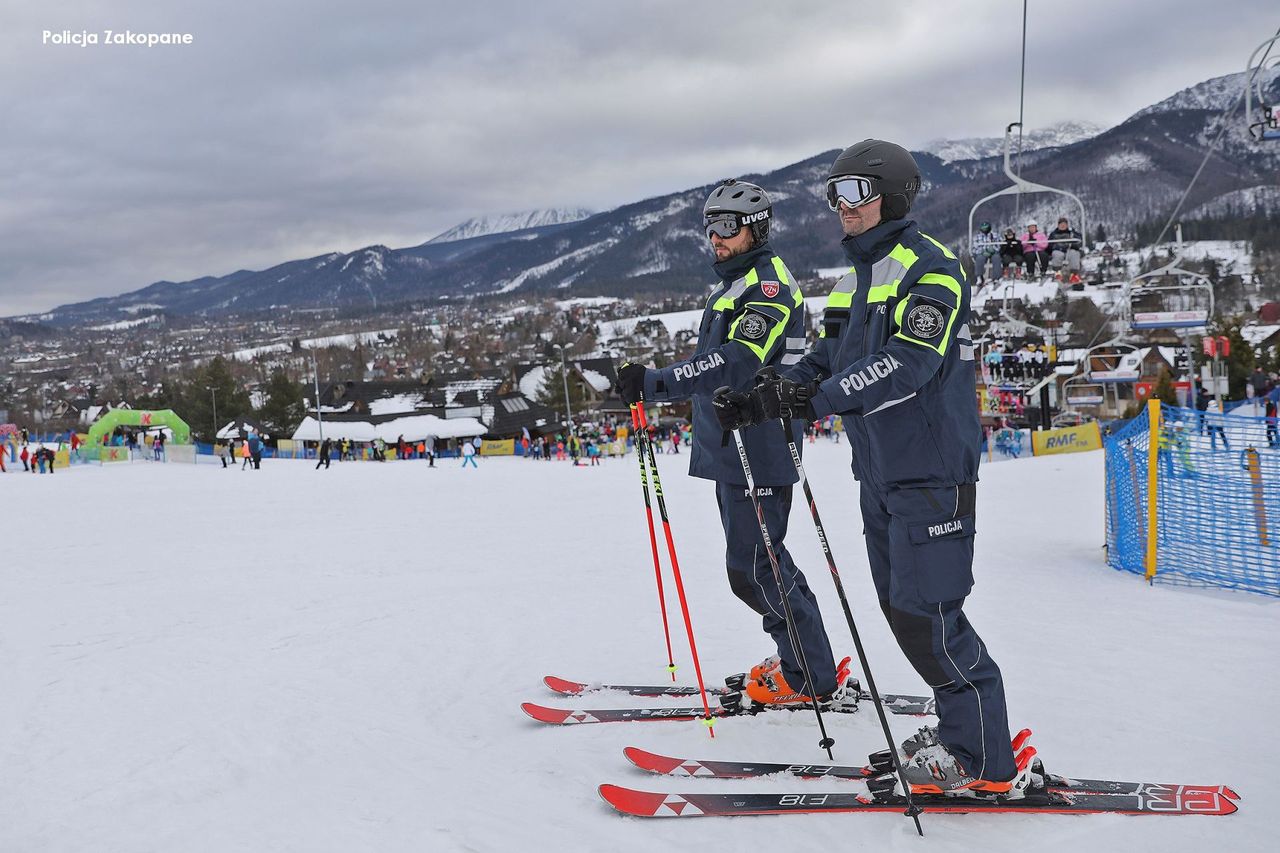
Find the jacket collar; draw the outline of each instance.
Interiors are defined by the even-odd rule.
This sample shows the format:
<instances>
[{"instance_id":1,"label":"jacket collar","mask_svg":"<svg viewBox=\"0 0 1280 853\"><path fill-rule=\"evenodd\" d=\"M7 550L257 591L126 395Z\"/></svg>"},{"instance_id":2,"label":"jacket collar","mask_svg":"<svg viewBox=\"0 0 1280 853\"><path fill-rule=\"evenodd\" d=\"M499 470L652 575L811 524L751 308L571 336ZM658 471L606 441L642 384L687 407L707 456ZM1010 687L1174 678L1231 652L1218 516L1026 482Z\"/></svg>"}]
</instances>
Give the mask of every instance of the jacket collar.
<instances>
[{"instance_id":1,"label":"jacket collar","mask_svg":"<svg viewBox=\"0 0 1280 853\"><path fill-rule=\"evenodd\" d=\"M728 283L743 277L758 261L772 253L767 241L745 252L722 261L713 262L713 268L722 281Z\"/></svg>"},{"instance_id":2,"label":"jacket collar","mask_svg":"<svg viewBox=\"0 0 1280 853\"><path fill-rule=\"evenodd\" d=\"M873 263L885 257L899 241L899 237L906 229L914 224L914 220L903 219L883 222L857 236L847 236L840 242L848 260L852 263Z\"/></svg>"}]
</instances>

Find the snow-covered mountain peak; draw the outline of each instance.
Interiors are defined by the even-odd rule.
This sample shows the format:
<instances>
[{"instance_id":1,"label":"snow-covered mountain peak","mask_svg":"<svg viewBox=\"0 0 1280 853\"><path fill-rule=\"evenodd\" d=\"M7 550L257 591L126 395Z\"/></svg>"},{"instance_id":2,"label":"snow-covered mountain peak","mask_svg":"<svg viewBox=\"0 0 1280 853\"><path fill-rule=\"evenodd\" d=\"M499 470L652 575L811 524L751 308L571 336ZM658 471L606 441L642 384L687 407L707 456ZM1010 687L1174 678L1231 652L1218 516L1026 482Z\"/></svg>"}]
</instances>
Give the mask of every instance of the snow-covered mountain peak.
<instances>
[{"instance_id":1,"label":"snow-covered mountain peak","mask_svg":"<svg viewBox=\"0 0 1280 853\"><path fill-rule=\"evenodd\" d=\"M594 211L581 208L551 208L496 215L486 215L470 219L451 228L430 240L427 244L438 244L492 234L496 234L531 228L574 222L581 220L593 215Z\"/></svg>"},{"instance_id":2,"label":"snow-covered mountain peak","mask_svg":"<svg viewBox=\"0 0 1280 853\"><path fill-rule=\"evenodd\" d=\"M1182 90L1166 99L1138 111L1132 118L1178 110L1200 110L1221 111L1231 106L1242 95L1246 72L1241 71L1207 80ZM1264 72L1270 79L1263 78L1262 84L1264 89L1275 85L1280 78L1280 68L1273 67Z\"/></svg>"},{"instance_id":3,"label":"snow-covered mountain peak","mask_svg":"<svg viewBox=\"0 0 1280 853\"><path fill-rule=\"evenodd\" d=\"M1091 122L1073 120L1060 122L1048 127L1028 131L1023 134L1022 151L1027 151L1067 145L1096 136L1106 128ZM1003 149L1003 136L956 139L938 139L925 144L921 149L937 156L945 163L989 157L1001 154Z\"/></svg>"}]
</instances>

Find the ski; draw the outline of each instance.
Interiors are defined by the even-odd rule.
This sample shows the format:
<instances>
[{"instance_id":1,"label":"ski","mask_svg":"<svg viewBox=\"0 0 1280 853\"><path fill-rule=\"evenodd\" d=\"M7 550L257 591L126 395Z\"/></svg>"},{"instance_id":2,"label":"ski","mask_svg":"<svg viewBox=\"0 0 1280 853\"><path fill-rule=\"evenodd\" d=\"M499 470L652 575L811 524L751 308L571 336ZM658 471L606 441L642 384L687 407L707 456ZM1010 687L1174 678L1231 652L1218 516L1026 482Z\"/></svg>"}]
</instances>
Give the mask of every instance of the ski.
<instances>
[{"instance_id":1,"label":"ski","mask_svg":"<svg viewBox=\"0 0 1280 853\"><path fill-rule=\"evenodd\" d=\"M540 722L557 725L622 722L700 720L706 717L704 707L693 706L572 709L554 708L531 702L523 702L520 707L528 716ZM804 704L782 708L761 710L757 712L730 710L714 704L710 709L712 718L752 716L756 713L774 713L780 710L790 711L811 710L811 706ZM920 715L933 713L932 699L927 705L917 702L889 704L885 696L887 709L893 714ZM858 706L823 708L832 713L853 713Z\"/></svg>"},{"instance_id":2,"label":"ski","mask_svg":"<svg viewBox=\"0 0 1280 853\"><path fill-rule=\"evenodd\" d=\"M757 778L786 772L799 778L841 778L862 780L876 773L870 766L792 764L757 762L748 763L719 760L698 760L677 758L654 753L634 747L626 747L623 752L627 759L639 769L662 775L707 778L734 779Z\"/></svg>"},{"instance_id":3,"label":"ski","mask_svg":"<svg viewBox=\"0 0 1280 853\"><path fill-rule=\"evenodd\" d=\"M696 686L672 685L634 685L590 683L574 681L548 675L543 680L547 687L556 693L567 696L577 696L586 693L605 690L624 693L637 697L684 696L696 696L700 693ZM722 687L707 687L708 695L722 695L729 691Z\"/></svg>"},{"instance_id":4,"label":"ski","mask_svg":"<svg viewBox=\"0 0 1280 853\"><path fill-rule=\"evenodd\" d=\"M539 722L555 725L564 725L619 722L684 721L705 719L706 714L702 706L655 708L578 709L553 708L531 702L521 703L521 709L530 717ZM711 705L712 718L735 716L719 705Z\"/></svg>"},{"instance_id":5,"label":"ski","mask_svg":"<svg viewBox=\"0 0 1280 853\"><path fill-rule=\"evenodd\" d=\"M755 761L748 764L740 761L698 760L687 758L676 758L629 746L621 751L631 763L643 770L665 776L690 776L709 779L754 779L779 773L788 773L802 779L864 779L876 772L871 767L857 767L846 764L779 764Z\"/></svg>"},{"instance_id":6,"label":"ski","mask_svg":"<svg viewBox=\"0 0 1280 853\"><path fill-rule=\"evenodd\" d=\"M597 684L567 680L553 676L545 676L544 682L552 691L567 696L576 696L595 691L614 691L637 697L690 697L700 695L697 687L674 685L645 685ZM882 694L882 699L887 709L892 713L907 715L926 715L935 713L934 698L925 696L894 694ZM857 690L858 700L871 700L870 692L862 690L855 680L852 684ZM724 695L732 691L722 688L707 688L708 695ZM700 709L699 717L703 716Z\"/></svg>"},{"instance_id":7,"label":"ski","mask_svg":"<svg viewBox=\"0 0 1280 853\"><path fill-rule=\"evenodd\" d=\"M1237 810L1231 789L1143 784L1136 792L1126 794L1083 792L1054 788L1036 789L1017 801L916 794L915 803L927 812L950 813L1141 814L1147 815L1174 814L1229 815ZM874 812L901 813L907 801L895 796L877 798L866 792L737 793L667 793L642 791L606 783L598 788L602 799L619 812L638 817L680 817Z\"/></svg>"},{"instance_id":8,"label":"ski","mask_svg":"<svg viewBox=\"0 0 1280 853\"><path fill-rule=\"evenodd\" d=\"M623 754L637 768L660 775L703 778L734 779L757 778L785 773L801 778L832 778L862 780L885 772L885 766L874 766L726 761L679 758L650 752L636 747L626 747ZM1144 790L1179 788L1183 791L1220 792L1232 799L1239 799L1232 789L1221 786L1203 786L1090 779L1076 779L1053 774L1045 774L1037 758L1033 771L1043 777L1047 788L1064 791L1103 794L1136 794Z\"/></svg>"}]
</instances>

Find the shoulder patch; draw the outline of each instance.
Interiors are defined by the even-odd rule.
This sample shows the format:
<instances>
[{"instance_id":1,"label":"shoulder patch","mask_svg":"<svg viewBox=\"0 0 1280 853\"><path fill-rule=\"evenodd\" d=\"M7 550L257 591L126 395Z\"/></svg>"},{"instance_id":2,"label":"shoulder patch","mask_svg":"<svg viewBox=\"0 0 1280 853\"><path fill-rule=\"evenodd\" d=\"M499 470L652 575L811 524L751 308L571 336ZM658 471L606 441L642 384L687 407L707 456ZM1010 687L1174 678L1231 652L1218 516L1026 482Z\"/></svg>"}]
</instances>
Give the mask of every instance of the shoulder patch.
<instances>
[{"instance_id":1,"label":"shoulder patch","mask_svg":"<svg viewBox=\"0 0 1280 853\"><path fill-rule=\"evenodd\" d=\"M930 305L918 304L907 315L907 325L912 335L923 340L929 340L937 337L943 332L944 326L942 314L938 309Z\"/></svg>"},{"instance_id":2,"label":"shoulder patch","mask_svg":"<svg viewBox=\"0 0 1280 853\"><path fill-rule=\"evenodd\" d=\"M780 283L776 281L762 281L760 284L761 290L766 297L771 299L776 298L780 290Z\"/></svg>"},{"instance_id":3,"label":"shoulder patch","mask_svg":"<svg viewBox=\"0 0 1280 853\"><path fill-rule=\"evenodd\" d=\"M738 332L744 337L753 340L759 339L765 335L768 329L768 324L765 319L759 314L753 312L749 312L743 315L738 327Z\"/></svg>"}]
</instances>

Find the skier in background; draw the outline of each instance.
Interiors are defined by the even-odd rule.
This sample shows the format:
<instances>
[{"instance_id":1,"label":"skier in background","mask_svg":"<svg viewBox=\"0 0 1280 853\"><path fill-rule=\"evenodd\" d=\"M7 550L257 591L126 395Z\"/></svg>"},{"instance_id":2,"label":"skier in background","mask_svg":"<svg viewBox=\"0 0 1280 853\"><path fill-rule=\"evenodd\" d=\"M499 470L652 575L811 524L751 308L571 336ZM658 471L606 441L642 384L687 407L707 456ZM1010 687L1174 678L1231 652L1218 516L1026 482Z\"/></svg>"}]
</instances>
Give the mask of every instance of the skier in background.
<instances>
[{"instance_id":1,"label":"skier in background","mask_svg":"<svg viewBox=\"0 0 1280 853\"><path fill-rule=\"evenodd\" d=\"M475 444L469 439L465 439L462 444L462 467L464 468L469 464L474 468L479 469L475 459L476 451Z\"/></svg>"},{"instance_id":2,"label":"skier in background","mask_svg":"<svg viewBox=\"0 0 1280 853\"><path fill-rule=\"evenodd\" d=\"M330 439L326 437L321 442L318 449L317 456L318 460L315 469L317 470L323 466L326 470L330 468L330 458L332 450L332 443Z\"/></svg>"}]
</instances>

